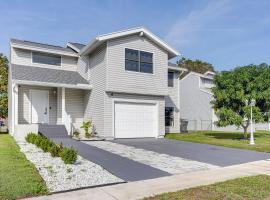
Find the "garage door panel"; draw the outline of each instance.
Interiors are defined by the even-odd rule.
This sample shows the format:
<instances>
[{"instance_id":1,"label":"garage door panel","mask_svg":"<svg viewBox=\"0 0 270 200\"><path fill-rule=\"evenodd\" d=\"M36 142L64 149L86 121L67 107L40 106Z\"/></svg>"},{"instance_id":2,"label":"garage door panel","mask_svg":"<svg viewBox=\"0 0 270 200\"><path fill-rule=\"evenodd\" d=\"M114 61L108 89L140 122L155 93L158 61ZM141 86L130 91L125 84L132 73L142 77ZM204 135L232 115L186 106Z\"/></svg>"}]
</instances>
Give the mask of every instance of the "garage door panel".
<instances>
[{"instance_id":1,"label":"garage door panel","mask_svg":"<svg viewBox=\"0 0 270 200\"><path fill-rule=\"evenodd\" d=\"M150 137L154 137L158 134L156 134L157 128L157 120L156 122L157 116L156 108L155 104L128 103L122 103L118 102L120 103L115 103L115 137L118 138L127 138Z\"/></svg>"}]
</instances>

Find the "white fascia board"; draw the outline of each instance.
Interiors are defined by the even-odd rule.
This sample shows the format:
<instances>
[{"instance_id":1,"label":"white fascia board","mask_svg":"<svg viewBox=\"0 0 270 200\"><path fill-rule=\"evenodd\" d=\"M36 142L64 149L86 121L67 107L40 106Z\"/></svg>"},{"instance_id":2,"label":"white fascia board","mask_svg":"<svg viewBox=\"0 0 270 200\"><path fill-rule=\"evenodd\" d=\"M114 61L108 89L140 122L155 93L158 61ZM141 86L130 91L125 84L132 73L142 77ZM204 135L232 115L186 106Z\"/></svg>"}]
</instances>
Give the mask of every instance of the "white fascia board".
<instances>
[{"instance_id":1,"label":"white fascia board","mask_svg":"<svg viewBox=\"0 0 270 200\"><path fill-rule=\"evenodd\" d=\"M138 27L138 28L129 29L121 31L111 33L107 34L101 35L97 37L93 40L86 46L81 50L80 55L83 55L90 52L96 47L100 44L108 40L117 38L142 32L145 36L149 38L159 45L161 46L169 52L169 58L172 58L180 55L180 53L171 47L166 43L158 37L148 30L142 27Z\"/></svg>"},{"instance_id":2,"label":"white fascia board","mask_svg":"<svg viewBox=\"0 0 270 200\"><path fill-rule=\"evenodd\" d=\"M13 79L12 81L17 84L27 85L42 86L47 87L45 86L50 87L61 87L68 88L79 89L90 90L92 89L92 85L86 84L75 84L77 85L69 84L54 83L44 82L35 81L19 80Z\"/></svg>"},{"instance_id":3,"label":"white fascia board","mask_svg":"<svg viewBox=\"0 0 270 200\"><path fill-rule=\"evenodd\" d=\"M206 75L194 72L190 72L184 77L179 81L182 81L189 76L193 75L207 79L213 80L214 78L207 76Z\"/></svg>"},{"instance_id":4,"label":"white fascia board","mask_svg":"<svg viewBox=\"0 0 270 200\"><path fill-rule=\"evenodd\" d=\"M46 48L36 47L28 45L17 44L12 42L10 43L11 47L16 48L28 50L35 51L50 53L55 54L69 56L74 57L78 57L78 55L74 53L63 51L50 49Z\"/></svg>"},{"instance_id":5,"label":"white fascia board","mask_svg":"<svg viewBox=\"0 0 270 200\"><path fill-rule=\"evenodd\" d=\"M179 67L168 66L168 69L173 71L177 71L184 72L189 71L187 69Z\"/></svg>"},{"instance_id":6,"label":"white fascia board","mask_svg":"<svg viewBox=\"0 0 270 200\"><path fill-rule=\"evenodd\" d=\"M100 45L100 41L96 38L94 38L91 42L84 47L83 48L79 53L80 57L81 55L85 55L89 53L93 50L98 46Z\"/></svg>"},{"instance_id":7,"label":"white fascia board","mask_svg":"<svg viewBox=\"0 0 270 200\"><path fill-rule=\"evenodd\" d=\"M216 75L216 73L211 71L208 71L204 73L205 75L208 74Z\"/></svg>"},{"instance_id":8,"label":"white fascia board","mask_svg":"<svg viewBox=\"0 0 270 200\"><path fill-rule=\"evenodd\" d=\"M107 90L104 92L108 93L112 93L127 94L138 95L153 96L159 96L164 97L162 96L167 96L170 94L166 93L161 94L147 93L140 93L132 92L128 92L113 90Z\"/></svg>"},{"instance_id":9,"label":"white fascia board","mask_svg":"<svg viewBox=\"0 0 270 200\"><path fill-rule=\"evenodd\" d=\"M71 48L77 52L80 52L80 49L79 49L75 46L72 44L68 42L66 46Z\"/></svg>"}]
</instances>

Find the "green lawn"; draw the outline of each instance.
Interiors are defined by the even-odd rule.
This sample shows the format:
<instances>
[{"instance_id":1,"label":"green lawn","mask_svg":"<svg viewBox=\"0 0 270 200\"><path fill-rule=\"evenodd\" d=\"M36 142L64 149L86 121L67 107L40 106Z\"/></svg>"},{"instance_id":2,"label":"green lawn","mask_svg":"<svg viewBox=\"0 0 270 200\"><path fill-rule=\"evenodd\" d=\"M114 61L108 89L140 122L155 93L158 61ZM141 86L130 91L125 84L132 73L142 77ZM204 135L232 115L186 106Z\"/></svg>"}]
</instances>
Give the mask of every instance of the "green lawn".
<instances>
[{"instance_id":1,"label":"green lawn","mask_svg":"<svg viewBox=\"0 0 270 200\"><path fill-rule=\"evenodd\" d=\"M19 148L12 137L7 134L0 134L0 199L13 199L32 196L36 196L42 194L47 194L47 188L43 180L40 176L33 164L29 162L26 158L23 153L20 152Z\"/></svg>"},{"instance_id":2,"label":"green lawn","mask_svg":"<svg viewBox=\"0 0 270 200\"><path fill-rule=\"evenodd\" d=\"M255 200L270 199L270 176L262 175L257 176L240 178L219 183L206 186L202 186L194 188L179 191L175 192L161 194L153 197L145 198L145 200L226 200Z\"/></svg>"},{"instance_id":3,"label":"green lawn","mask_svg":"<svg viewBox=\"0 0 270 200\"><path fill-rule=\"evenodd\" d=\"M180 133L174 133L166 134L165 138L169 139L173 139L185 141L186 141L209 144L235 148L246 149L264 152L270 152L270 132L256 132L255 135L255 141L256 145L249 145L249 140L243 140L243 133L239 132L228 132L206 131L198 131L196 132L186 134Z\"/></svg>"}]
</instances>

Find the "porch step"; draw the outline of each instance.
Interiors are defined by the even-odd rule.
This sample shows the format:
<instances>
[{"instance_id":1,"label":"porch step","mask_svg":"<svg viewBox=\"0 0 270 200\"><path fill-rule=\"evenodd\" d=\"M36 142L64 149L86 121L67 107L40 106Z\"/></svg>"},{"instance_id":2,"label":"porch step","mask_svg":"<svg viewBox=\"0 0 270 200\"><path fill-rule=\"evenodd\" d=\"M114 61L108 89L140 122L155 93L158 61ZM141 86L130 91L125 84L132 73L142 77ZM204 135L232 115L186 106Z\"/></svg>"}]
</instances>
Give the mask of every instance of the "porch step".
<instances>
[{"instance_id":1,"label":"porch step","mask_svg":"<svg viewBox=\"0 0 270 200\"><path fill-rule=\"evenodd\" d=\"M71 137L69 136L67 131L64 125L51 125L42 124L38 125L38 131L40 134L45 136L49 138L67 138Z\"/></svg>"}]
</instances>

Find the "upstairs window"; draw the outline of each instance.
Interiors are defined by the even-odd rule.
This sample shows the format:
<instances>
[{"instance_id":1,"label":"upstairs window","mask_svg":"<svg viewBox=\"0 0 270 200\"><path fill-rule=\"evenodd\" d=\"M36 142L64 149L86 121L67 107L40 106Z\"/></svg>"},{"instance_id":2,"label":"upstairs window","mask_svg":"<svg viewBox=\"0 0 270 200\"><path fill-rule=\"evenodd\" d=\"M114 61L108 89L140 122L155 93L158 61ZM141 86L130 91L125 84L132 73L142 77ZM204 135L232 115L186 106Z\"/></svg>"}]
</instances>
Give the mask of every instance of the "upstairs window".
<instances>
[{"instance_id":1,"label":"upstairs window","mask_svg":"<svg viewBox=\"0 0 270 200\"><path fill-rule=\"evenodd\" d=\"M201 87L208 88L212 88L214 85L214 83L212 79L205 78L201 77Z\"/></svg>"},{"instance_id":2,"label":"upstairs window","mask_svg":"<svg viewBox=\"0 0 270 200\"><path fill-rule=\"evenodd\" d=\"M168 87L173 87L174 85L174 72L168 72Z\"/></svg>"},{"instance_id":3,"label":"upstairs window","mask_svg":"<svg viewBox=\"0 0 270 200\"><path fill-rule=\"evenodd\" d=\"M50 65L61 66L61 56L57 55L44 53L36 52L32 52L32 62L34 63Z\"/></svg>"},{"instance_id":4,"label":"upstairs window","mask_svg":"<svg viewBox=\"0 0 270 200\"><path fill-rule=\"evenodd\" d=\"M153 54L148 52L141 51L130 49L125 49L125 69L129 71L141 72L146 73L153 73Z\"/></svg>"}]
</instances>

